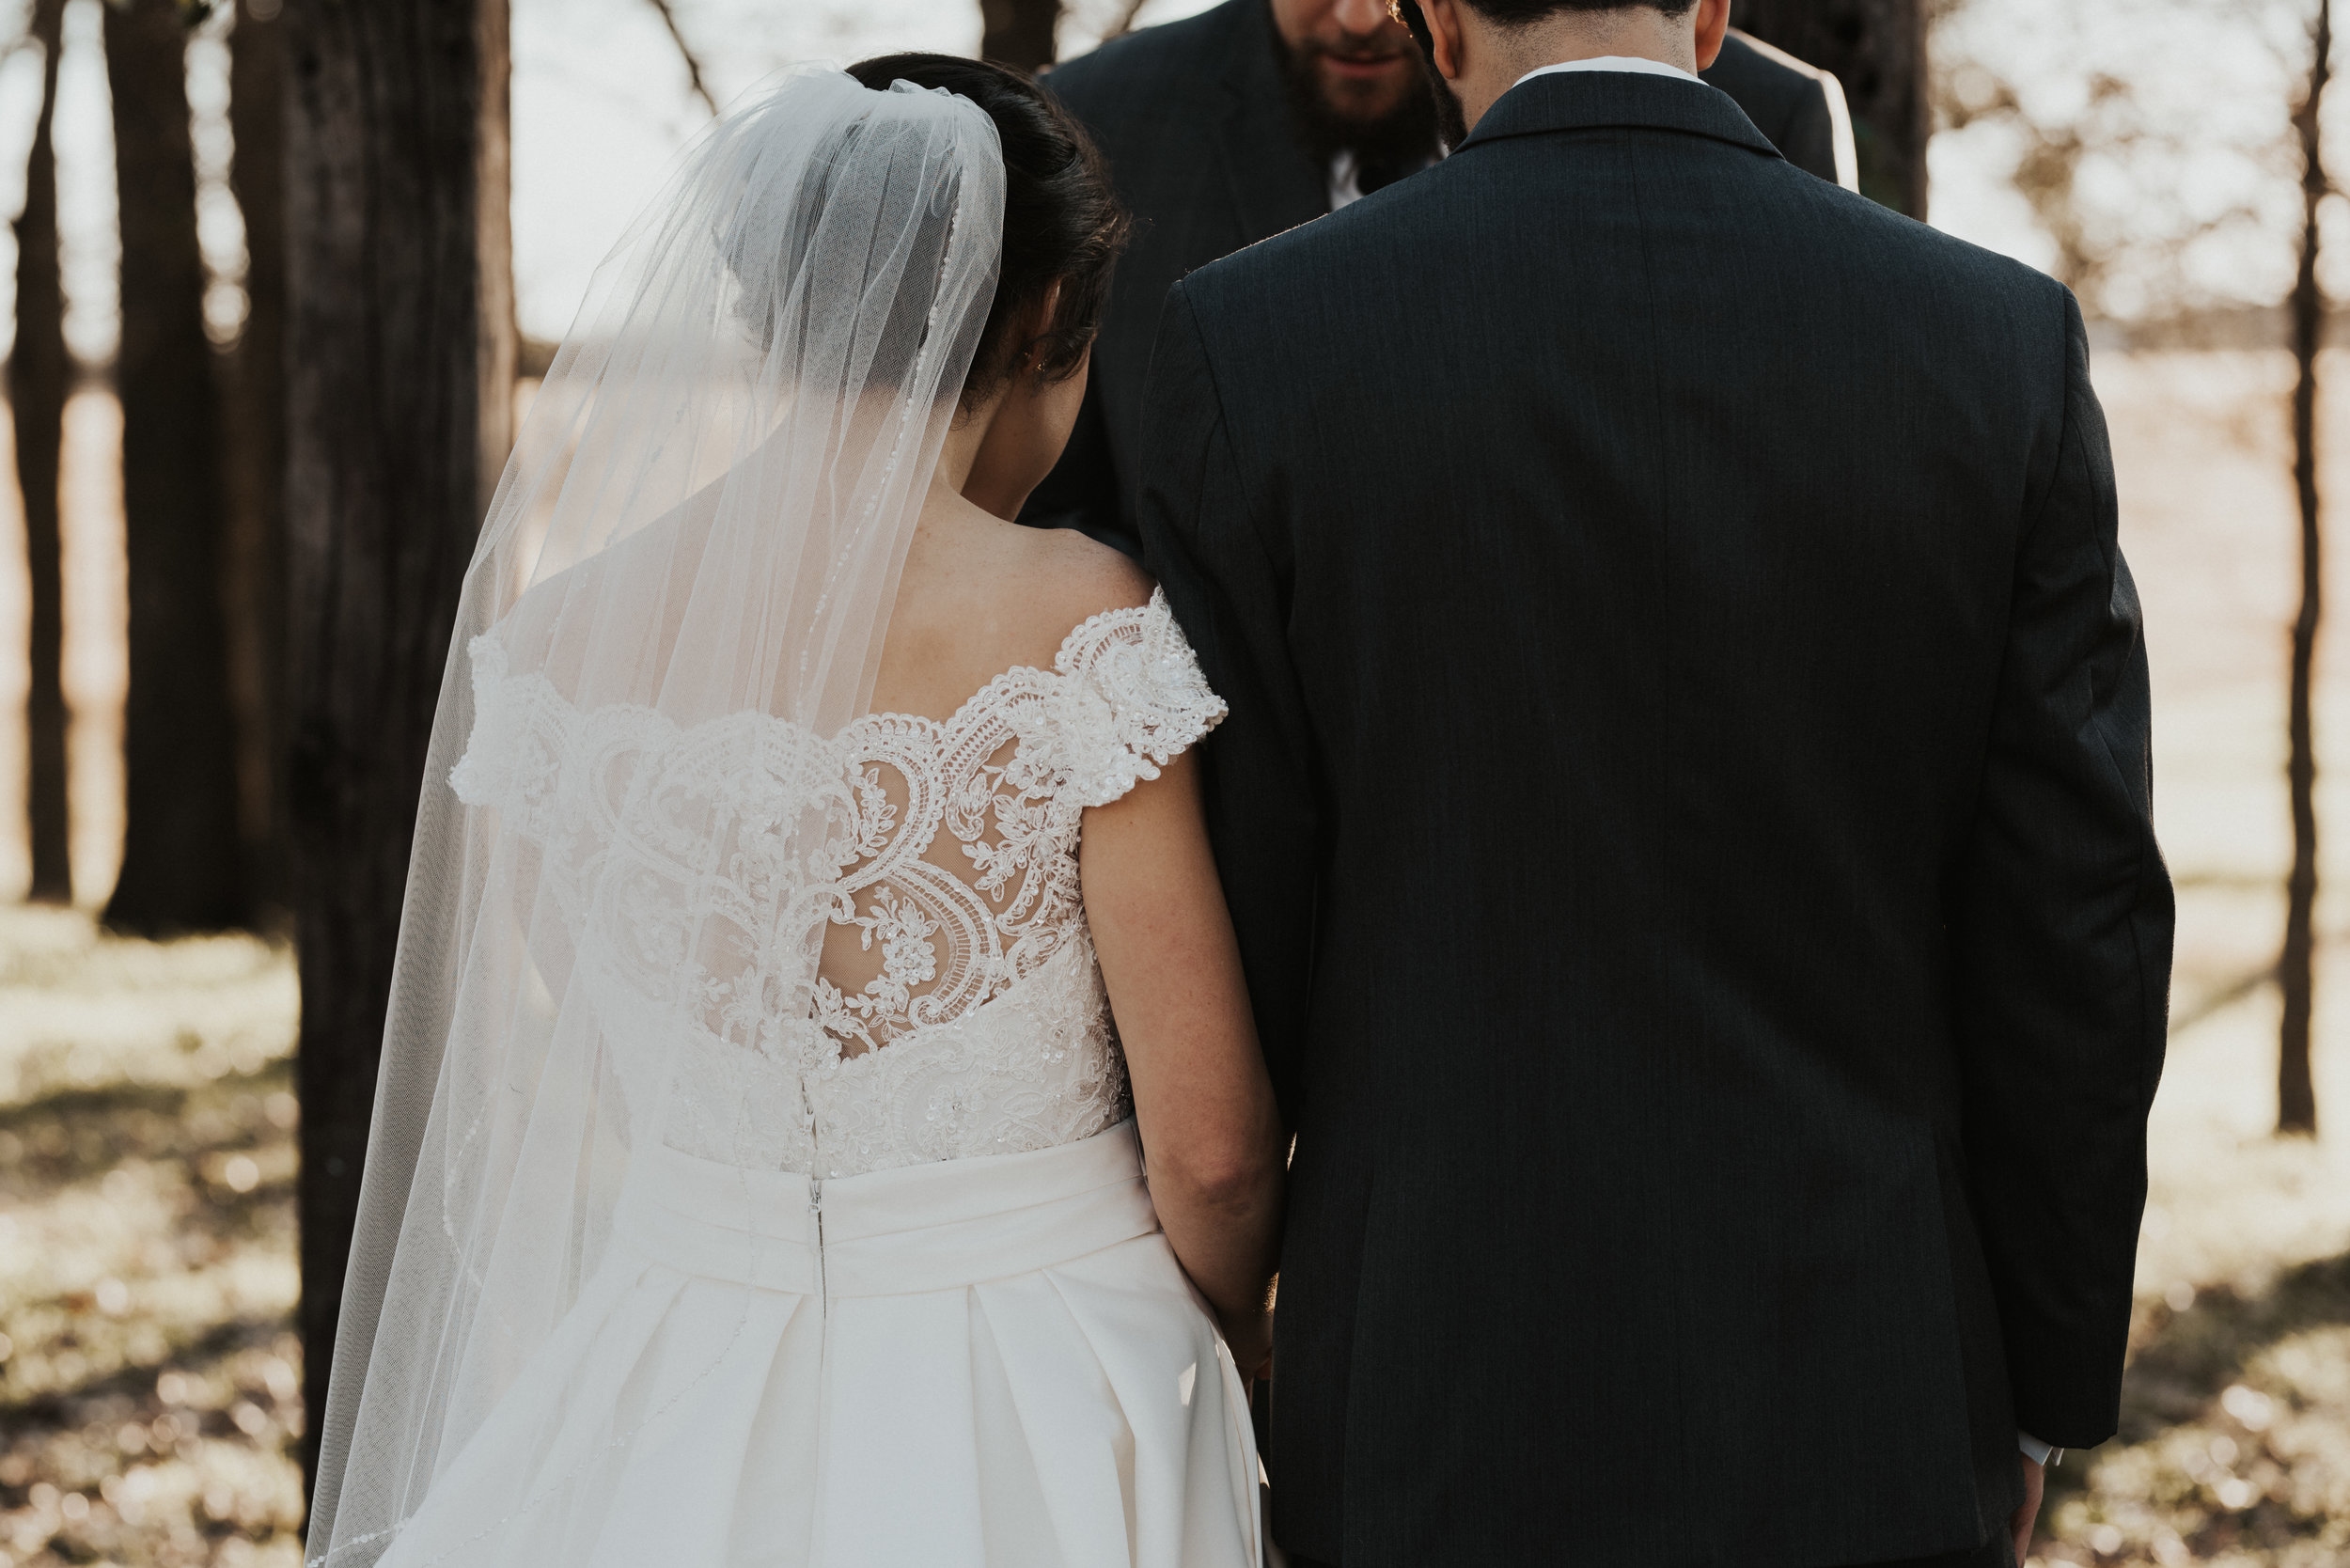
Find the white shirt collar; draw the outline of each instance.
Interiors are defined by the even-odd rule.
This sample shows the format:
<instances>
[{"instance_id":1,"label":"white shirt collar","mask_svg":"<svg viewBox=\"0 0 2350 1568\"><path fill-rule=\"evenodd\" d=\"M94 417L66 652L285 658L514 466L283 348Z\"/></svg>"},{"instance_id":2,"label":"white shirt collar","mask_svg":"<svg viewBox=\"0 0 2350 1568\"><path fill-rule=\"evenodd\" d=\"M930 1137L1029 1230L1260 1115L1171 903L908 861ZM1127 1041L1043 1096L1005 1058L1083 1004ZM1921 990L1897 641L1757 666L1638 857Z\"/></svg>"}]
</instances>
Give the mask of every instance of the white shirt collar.
<instances>
[{"instance_id":1,"label":"white shirt collar","mask_svg":"<svg viewBox=\"0 0 2350 1568\"><path fill-rule=\"evenodd\" d=\"M1539 68L1519 78L1513 86L1543 74L1583 71L1618 71L1668 76L1703 85L1700 77L1667 63L1645 57L1613 55L1572 60Z\"/></svg>"},{"instance_id":2,"label":"white shirt collar","mask_svg":"<svg viewBox=\"0 0 2350 1568\"><path fill-rule=\"evenodd\" d=\"M1582 71L1618 71L1668 76L1703 85L1701 78L1667 63L1644 57L1611 55L1573 60L1539 68L1521 77L1512 86L1544 74ZM1327 177L1330 210L1337 211L1362 197L1357 180L1357 164L1353 151L1342 149L1334 158Z\"/></svg>"}]
</instances>

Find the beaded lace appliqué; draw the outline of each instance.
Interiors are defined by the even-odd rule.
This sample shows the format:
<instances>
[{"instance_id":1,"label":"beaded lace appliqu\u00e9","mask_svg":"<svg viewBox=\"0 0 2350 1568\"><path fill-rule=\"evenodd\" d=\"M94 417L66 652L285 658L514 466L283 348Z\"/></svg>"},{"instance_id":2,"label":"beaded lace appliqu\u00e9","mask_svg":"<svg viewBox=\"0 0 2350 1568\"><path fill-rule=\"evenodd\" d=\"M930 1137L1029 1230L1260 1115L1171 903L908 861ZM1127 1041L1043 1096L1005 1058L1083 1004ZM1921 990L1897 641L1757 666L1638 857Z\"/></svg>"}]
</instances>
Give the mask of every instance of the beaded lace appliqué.
<instances>
[{"instance_id":1,"label":"beaded lace appliqu\u00e9","mask_svg":"<svg viewBox=\"0 0 2350 1568\"><path fill-rule=\"evenodd\" d=\"M1161 594L1146 605L1095 616L1069 634L1049 670L1022 666L998 675L948 720L874 713L826 741L773 715L746 713L682 729L649 707L573 708L541 675L512 675L494 634L472 643L477 725L450 782L467 804L497 807L506 825L540 847L540 893L554 900L634 1103L665 1105L664 1139L708 1158L829 1175L970 1154L1047 1147L1101 1132L1124 1113L1124 1076L1085 923L1075 853L1084 808L1117 800L1224 716ZM823 978L815 960L827 927L853 930L878 970L860 982Z\"/></svg>"}]
</instances>

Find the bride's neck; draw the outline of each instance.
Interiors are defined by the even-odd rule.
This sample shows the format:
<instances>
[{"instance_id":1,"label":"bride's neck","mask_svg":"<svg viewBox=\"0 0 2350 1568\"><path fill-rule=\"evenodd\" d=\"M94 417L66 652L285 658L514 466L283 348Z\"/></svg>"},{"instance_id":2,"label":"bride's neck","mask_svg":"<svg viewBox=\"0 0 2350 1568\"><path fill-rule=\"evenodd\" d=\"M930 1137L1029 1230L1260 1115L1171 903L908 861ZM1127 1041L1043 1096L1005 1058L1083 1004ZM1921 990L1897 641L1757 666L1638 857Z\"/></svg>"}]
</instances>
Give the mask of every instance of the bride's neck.
<instances>
[{"instance_id":1,"label":"bride's neck","mask_svg":"<svg viewBox=\"0 0 2350 1568\"><path fill-rule=\"evenodd\" d=\"M1000 397L972 411L959 411L949 427L942 447L934 480L960 495L964 493L1000 402Z\"/></svg>"}]
</instances>

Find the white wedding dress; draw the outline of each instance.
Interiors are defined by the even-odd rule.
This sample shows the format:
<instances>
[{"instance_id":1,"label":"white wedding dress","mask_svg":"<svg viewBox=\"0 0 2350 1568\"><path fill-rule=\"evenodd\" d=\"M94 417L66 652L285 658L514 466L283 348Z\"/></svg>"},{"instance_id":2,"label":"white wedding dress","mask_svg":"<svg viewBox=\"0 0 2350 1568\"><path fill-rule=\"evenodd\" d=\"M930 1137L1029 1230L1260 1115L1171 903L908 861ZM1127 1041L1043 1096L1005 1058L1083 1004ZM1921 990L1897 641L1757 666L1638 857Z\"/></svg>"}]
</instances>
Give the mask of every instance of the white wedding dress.
<instances>
[{"instance_id":1,"label":"white wedding dress","mask_svg":"<svg viewBox=\"0 0 2350 1568\"><path fill-rule=\"evenodd\" d=\"M658 1104L660 1137L628 1153L601 1260L430 1487L383 1559L385 1568L752 1564L816 1568L1248 1568L1262 1561L1257 1458L1234 1363L1157 1225L1142 1169L1119 1046L1087 928L1075 857L1083 809L1118 799L1224 715L1161 596L1094 618L1069 634L1052 668L1006 671L946 720L875 713L827 739L758 712L683 728L647 706L574 707L540 674L511 674L497 628L471 645L476 722L452 785L538 849L539 898L553 901L631 1107ZM825 874L766 862L776 810L802 811L821 801ZM869 966L778 996L778 978L803 972L809 909Z\"/></svg>"}]
</instances>

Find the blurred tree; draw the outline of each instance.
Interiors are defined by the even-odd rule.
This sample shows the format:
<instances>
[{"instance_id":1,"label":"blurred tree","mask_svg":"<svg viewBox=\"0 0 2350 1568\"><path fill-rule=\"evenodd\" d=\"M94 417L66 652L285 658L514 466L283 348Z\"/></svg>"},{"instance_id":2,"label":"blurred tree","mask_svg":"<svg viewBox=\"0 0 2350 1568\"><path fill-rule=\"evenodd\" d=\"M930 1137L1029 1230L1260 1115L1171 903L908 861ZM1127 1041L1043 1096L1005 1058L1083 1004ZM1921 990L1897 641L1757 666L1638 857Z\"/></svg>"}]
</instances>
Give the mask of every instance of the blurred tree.
<instances>
[{"instance_id":1,"label":"blurred tree","mask_svg":"<svg viewBox=\"0 0 2350 1568\"><path fill-rule=\"evenodd\" d=\"M288 9L286 156L289 624L292 727L289 782L300 980L302 1312L309 1409L322 1412L369 1122L417 800L464 568L509 444L516 347L509 231L509 57L507 0L307 0ZM318 1425L311 1425L306 1457L315 1464Z\"/></svg>"},{"instance_id":2,"label":"blurred tree","mask_svg":"<svg viewBox=\"0 0 2350 1568\"><path fill-rule=\"evenodd\" d=\"M2052 274L2076 291L2088 314L2100 315L2105 284L2118 247L2107 236L2095 233L2079 196L2079 174L2091 153L2126 153L2141 135L2138 128L2108 125L2099 111L2129 100L2128 84L2109 73L2094 72L2088 77L2086 112L2074 119L2044 120L2029 113L2013 85L1979 68L1937 84L1936 107L1942 128L1956 132L1984 121L1999 121L2015 128L2021 146L2012 181L2056 248Z\"/></svg>"},{"instance_id":3,"label":"blurred tree","mask_svg":"<svg viewBox=\"0 0 2350 1568\"><path fill-rule=\"evenodd\" d=\"M1930 130L1926 45L1930 6L1925 0L1735 0L1733 21L1746 31L1837 75L1844 88L1854 121L1863 195L1922 221L1927 208L1926 147Z\"/></svg>"},{"instance_id":4,"label":"blurred tree","mask_svg":"<svg viewBox=\"0 0 2350 1568\"><path fill-rule=\"evenodd\" d=\"M2282 161L2275 134L2251 115L2212 119L2180 111L2219 89L2180 69L2165 42L2187 28L2240 24L2255 37L2270 32L2280 0L2150 0L2135 29L2116 29L2094 14L2063 12L2036 19L2029 46L2018 46L1998 5L1937 0L1935 21L1934 103L1936 130L1966 145L2012 155L2011 182L2051 243L2048 270L2076 291L2088 317L2191 337L2217 321L2211 308L2241 310L2251 301L2226 295L2245 283L2244 255L2292 249L2277 231L2274 178ZM2297 52L2279 75L2297 80L2306 64ZM2289 104L2280 104L2275 128L2288 132ZM1995 133L1980 143L1968 134L1981 128ZM2281 0L2299 12L2305 0Z\"/></svg>"},{"instance_id":5,"label":"blurred tree","mask_svg":"<svg viewBox=\"0 0 2350 1568\"><path fill-rule=\"evenodd\" d=\"M2326 302L2318 280L2321 204L2331 191L2323 158L2320 108L2330 79L2331 0L2317 0L2308 81L2292 118L2300 150L2302 223L2298 270L2291 300L2292 341L2297 373L2292 406L2295 481L2299 510L2302 577L2300 605L2292 630L2288 776L2295 852L2288 882L2288 919L2278 976L2283 1000L2279 1082L2279 1132L2311 1135L2317 1127L2311 1058L2313 929L2317 886L2317 839L2311 708L2313 656L2322 611L2322 546L2315 418Z\"/></svg>"},{"instance_id":6,"label":"blurred tree","mask_svg":"<svg viewBox=\"0 0 2350 1568\"><path fill-rule=\"evenodd\" d=\"M63 414L70 366L64 337L53 121L65 0L35 0L29 18L28 35L43 55L43 85L27 166L24 209L13 226L18 251L15 304L16 332L7 371L30 581L27 799L32 871L30 896L36 902L69 902L71 896L68 800L67 711L62 688L63 598L59 485Z\"/></svg>"},{"instance_id":7,"label":"blurred tree","mask_svg":"<svg viewBox=\"0 0 2350 1568\"><path fill-rule=\"evenodd\" d=\"M1062 0L979 0L983 29L980 56L1031 73L1056 59L1056 33L1063 8Z\"/></svg>"},{"instance_id":8,"label":"blurred tree","mask_svg":"<svg viewBox=\"0 0 2350 1568\"><path fill-rule=\"evenodd\" d=\"M288 900L284 760L286 753L286 548L283 496L286 458L284 355L285 252L283 200L284 41L279 0L239 0L230 39L230 115L234 149L229 181L245 227L247 314L238 338L222 363L230 684L238 720L240 815L248 884L258 905L281 910Z\"/></svg>"},{"instance_id":9,"label":"blurred tree","mask_svg":"<svg viewBox=\"0 0 2350 1568\"><path fill-rule=\"evenodd\" d=\"M195 171L185 76L187 20L176 0L117 0L104 8L104 42L114 122L121 244L121 334L117 380L123 414L123 487L129 588L129 689L124 720L126 823L120 876L104 914L109 927L149 934L243 925L251 916L244 886L223 597L219 431L212 354L203 325L204 270L196 232Z\"/></svg>"},{"instance_id":10,"label":"blurred tree","mask_svg":"<svg viewBox=\"0 0 2350 1568\"><path fill-rule=\"evenodd\" d=\"M689 87L702 102L713 117L718 114L719 106L706 82L702 62L684 36L668 0L650 0L670 36L687 72Z\"/></svg>"}]
</instances>

